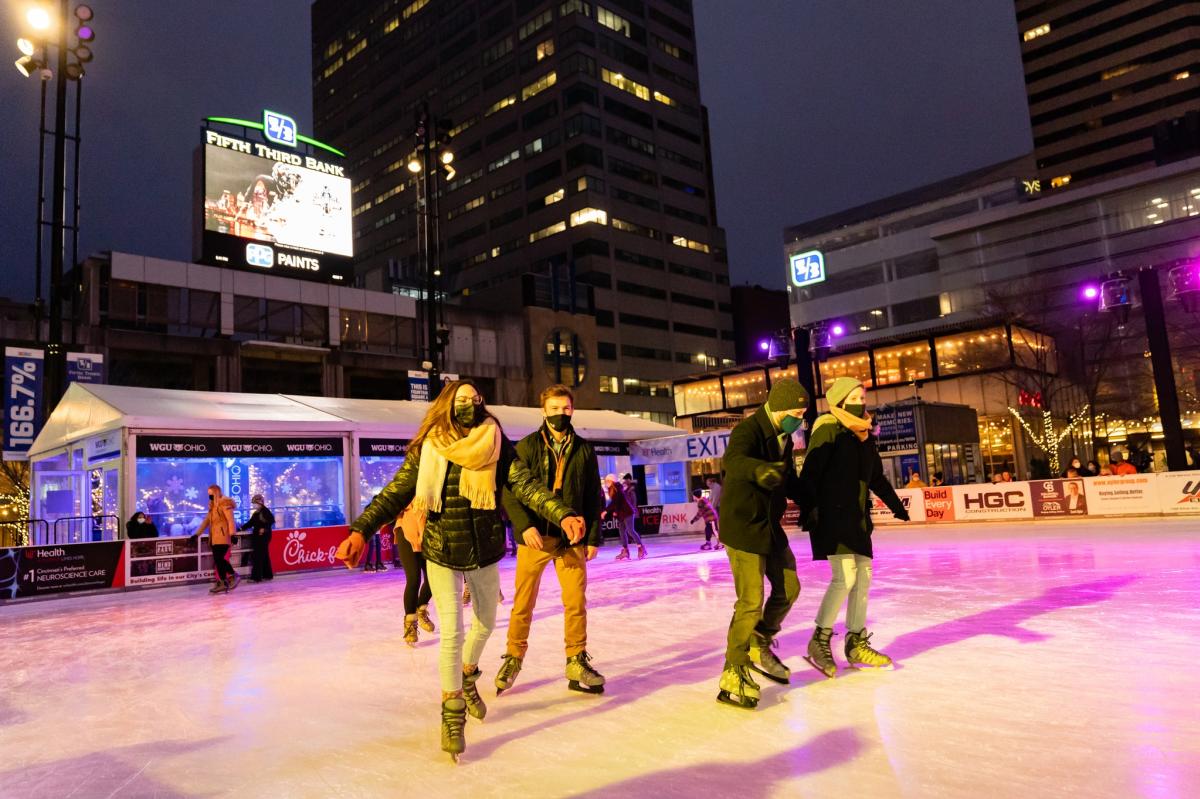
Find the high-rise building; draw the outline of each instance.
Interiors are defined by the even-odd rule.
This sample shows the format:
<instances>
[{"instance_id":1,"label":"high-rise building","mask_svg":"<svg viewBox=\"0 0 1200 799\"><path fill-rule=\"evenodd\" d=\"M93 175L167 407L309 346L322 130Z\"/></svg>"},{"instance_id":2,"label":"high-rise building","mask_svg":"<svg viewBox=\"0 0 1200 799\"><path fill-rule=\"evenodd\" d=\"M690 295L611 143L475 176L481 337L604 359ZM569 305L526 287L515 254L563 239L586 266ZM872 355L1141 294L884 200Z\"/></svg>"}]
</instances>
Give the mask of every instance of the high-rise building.
<instances>
[{"instance_id":1,"label":"high-rise building","mask_svg":"<svg viewBox=\"0 0 1200 799\"><path fill-rule=\"evenodd\" d=\"M1188 137L1182 118L1200 102L1200 3L1196 0L1016 0L1015 4L1036 157L1043 190L1056 189L1139 170L1173 159L1171 141Z\"/></svg>"},{"instance_id":2,"label":"high-rise building","mask_svg":"<svg viewBox=\"0 0 1200 799\"><path fill-rule=\"evenodd\" d=\"M455 175L441 185L439 235L443 286L453 304L511 310L569 299L572 308L595 316L595 361L580 365L579 380L598 383L602 406L662 420L672 414L671 377L732 362L734 350L724 233L717 224L706 114L701 104L691 0L378 0L316 0L312 8L315 135L346 151L354 184L356 272L360 285L378 290L420 281L414 179L406 167L414 152L415 113L423 102L450 133Z\"/></svg>"}]
</instances>

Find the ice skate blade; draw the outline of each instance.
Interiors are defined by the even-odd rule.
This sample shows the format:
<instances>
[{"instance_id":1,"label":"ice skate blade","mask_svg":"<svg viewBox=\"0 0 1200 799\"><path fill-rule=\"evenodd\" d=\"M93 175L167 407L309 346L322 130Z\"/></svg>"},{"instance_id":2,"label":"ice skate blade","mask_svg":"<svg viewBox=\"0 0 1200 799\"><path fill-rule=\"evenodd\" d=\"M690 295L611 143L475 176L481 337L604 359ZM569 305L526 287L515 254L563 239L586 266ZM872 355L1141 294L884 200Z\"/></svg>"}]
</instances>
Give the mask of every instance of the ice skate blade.
<instances>
[{"instance_id":1,"label":"ice skate blade","mask_svg":"<svg viewBox=\"0 0 1200 799\"><path fill-rule=\"evenodd\" d=\"M788 676L782 678L772 674L758 667L757 665L751 664L751 668L756 672L778 684L790 684L790 670Z\"/></svg>"},{"instance_id":2,"label":"ice skate blade","mask_svg":"<svg viewBox=\"0 0 1200 799\"><path fill-rule=\"evenodd\" d=\"M568 688L571 690L589 694L597 695L605 693L604 692L605 685L591 686L587 686L583 685L577 681L568 681Z\"/></svg>"},{"instance_id":3,"label":"ice skate blade","mask_svg":"<svg viewBox=\"0 0 1200 799\"><path fill-rule=\"evenodd\" d=\"M827 678L831 679L835 677L837 672L836 668L831 672L824 670L809 657L804 655L803 659L811 665L816 670L822 674Z\"/></svg>"},{"instance_id":4,"label":"ice skate blade","mask_svg":"<svg viewBox=\"0 0 1200 799\"><path fill-rule=\"evenodd\" d=\"M849 664L846 668L856 671L868 672L889 671L894 670L894 664L890 663L889 664L880 666L872 666L864 664Z\"/></svg>"},{"instance_id":5,"label":"ice skate blade","mask_svg":"<svg viewBox=\"0 0 1200 799\"><path fill-rule=\"evenodd\" d=\"M740 700L736 698L728 692L723 690L718 692L717 699L718 702L742 709L752 710L756 708L758 703L757 699L744 698Z\"/></svg>"}]
</instances>

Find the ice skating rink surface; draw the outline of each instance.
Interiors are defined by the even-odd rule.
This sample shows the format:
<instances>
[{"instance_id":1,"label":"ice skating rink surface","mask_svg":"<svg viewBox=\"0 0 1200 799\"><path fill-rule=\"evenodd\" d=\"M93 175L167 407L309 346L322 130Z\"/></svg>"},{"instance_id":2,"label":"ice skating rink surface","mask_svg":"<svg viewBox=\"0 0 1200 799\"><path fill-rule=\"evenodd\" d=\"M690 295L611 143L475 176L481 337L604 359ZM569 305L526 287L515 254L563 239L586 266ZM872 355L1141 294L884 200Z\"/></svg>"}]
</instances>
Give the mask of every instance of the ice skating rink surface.
<instances>
[{"instance_id":1,"label":"ice skating rink surface","mask_svg":"<svg viewBox=\"0 0 1200 799\"><path fill-rule=\"evenodd\" d=\"M735 797L1197 797L1200 787L1200 519L917 527L876 531L876 576L869 615L875 644L899 663L892 673L843 672L828 682L801 659L827 575L827 564L810 562L807 538L793 536L803 588L777 650L794 671L791 686L761 680L764 698L755 712L715 702L733 593L725 554L698 552L699 539L649 540L649 559L614 564L615 546L606 547L590 570L589 648L609 684L602 697L569 692L562 676L560 591L551 570L546 575L524 670L515 688L498 699L490 687L504 647L508 602L483 660L489 717L467 726L467 752L457 767L439 749L436 635L409 649L401 639L403 574L328 573L244 585L231 595L211 597L199 586L1 607L0 796L9 797ZM514 559L502 564L502 585L510 596ZM834 655L843 664L840 624Z\"/></svg>"}]
</instances>

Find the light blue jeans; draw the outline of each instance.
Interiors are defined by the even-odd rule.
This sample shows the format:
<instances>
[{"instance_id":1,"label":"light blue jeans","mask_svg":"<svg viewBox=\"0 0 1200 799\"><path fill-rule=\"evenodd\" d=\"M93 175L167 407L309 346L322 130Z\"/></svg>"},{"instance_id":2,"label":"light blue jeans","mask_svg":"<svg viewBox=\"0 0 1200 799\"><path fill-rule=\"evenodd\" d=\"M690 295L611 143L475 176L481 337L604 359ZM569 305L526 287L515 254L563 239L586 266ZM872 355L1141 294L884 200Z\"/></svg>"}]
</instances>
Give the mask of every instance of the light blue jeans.
<instances>
[{"instance_id":1,"label":"light blue jeans","mask_svg":"<svg viewBox=\"0 0 1200 799\"><path fill-rule=\"evenodd\" d=\"M817 627L832 628L836 622L842 605L846 603L846 629L851 632L860 633L865 626L868 596L872 575L872 558L851 553L832 555L828 557L832 572L832 578L819 608L816 620Z\"/></svg>"},{"instance_id":2,"label":"light blue jeans","mask_svg":"<svg viewBox=\"0 0 1200 799\"><path fill-rule=\"evenodd\" d=\"M427 578L438 613L440 642L439 671L442 691L446 693L462 691L463 664L478 664L485 646L494 629L500 588L498 564L493 564L484 568L467 571L452 570L430 561L427 565ZM473 620L464 646L462 594L464 583L470 587Z\"/></svg>"}]
</instances>

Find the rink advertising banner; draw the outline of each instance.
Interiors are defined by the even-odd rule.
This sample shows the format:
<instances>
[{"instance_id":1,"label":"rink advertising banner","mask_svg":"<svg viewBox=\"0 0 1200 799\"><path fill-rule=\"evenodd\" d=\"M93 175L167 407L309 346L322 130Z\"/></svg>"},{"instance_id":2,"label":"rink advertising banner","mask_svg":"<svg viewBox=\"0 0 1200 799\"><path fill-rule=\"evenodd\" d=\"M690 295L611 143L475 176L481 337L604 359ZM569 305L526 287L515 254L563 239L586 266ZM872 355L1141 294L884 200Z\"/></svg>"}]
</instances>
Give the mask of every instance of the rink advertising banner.
<instances>
[{"instance_id":1,"label":"rink advertising banner","mask_svg":"<svg viewBox=\"0 0 1200 799\"><path fill-rule=\"evenodd\" d=\"M341 456L343 452L343 439L336 438L221 438L138 436L136 447L137 458L169 458L174 459L228 457L304 457Z\"/></svg>"},{"instance_id":2,"label":"rink advertising banner","mask_svg":"<svg viewBox=\"0 0 1200 799\"><path fill-rule=\"evenodd\" d=\"M946 522L955 520L955 506L953 488L949 486L940 486L921 489L923 507L918 508L919 513L923 512L925 520L931 522Z\"/></svg>"},{"instance_id":3,"label":"rink advertising banner","mask_svg":"<svg viewBox=\"0 0 1200 799\"><path fill-rule=\"evenodd\" d=\"M40 349L29 349L14 347L5 347L5 354L3 388L4 394L4 419L3 460L25 460L29 450L42 425L42 404L44 371L44 351Z\"/></svg>"},{"instance_id":4,"label":"rink advertising banner","mask_svg":"<svg viewBox=\"0 0 1200 799\"><path fill-rule=\"evenodd\" d=\"M916 452L918 448L915 409L913 405L900 405L890 407L878 408L872 419L880 427L876 438L879 454L897 454L907 452ZM906 480L908 475L906 471L904 475Z\"/></svg>"},{"instance_id":5,"label":"rink advertising banner","mask_svg":"<svg viewBox=\"0 0 1200 799\"><path fill-rule=\"evenodd\" d=\"M129 540L129 585L164 585L201 579L204 575L200 572L200 539L191 537L173 537L171 538L139 539Z\"/></svg>"},{"instance_id":6,"label":"rink advertising banner","mask_svg":"<svg viewBox=\"0 0 1200 799\"><path fill-rule=\"evenodd\" d=\"M1029 485L1023 481L990 485L980 484L953 486L955 520L962 521L979 519L984 520L1028 519L1033 517L1031 496Z\"/></svg>"},{"instance_id":7,"label":"rink advertising banner","mask_svg":"<svg viewBox=\"0 0 1200 799\"><path fill-rule=\"evenodd\" d=\"M922 489L896 489L897 494L905 508L909 513L911 520L922 521L924 495ZM889 524L899 524L904 522L895 518L890 508L879 498L873 494L869 494L872 502L870 513L874 525Z\"/></svg>"},{"instance_id":8,"label":"rink advertising banner","mask_svg":"<svg viewBox=\"0 0 1200 799\"><path fill-rule=\"evenodd\" d=\"M1088 513L1084 479L1054 479L1029 482L1034 517L1082 516Z\"/></svg>"},{"instance_id":9,"label":"rink advertising banner","mask_svg":"<svg viewBox=\"0 0 1200 799\"><path fill-rule=\"evenodd\" d=\"M720 430L706 433L682 436L672 436L664 438L629 443L629 452L635 464L665 463L723 457L731 430Z\"/></svg>"},{"instance_id":10,"label":"rink advertising banner","mask_svg":"<svg viewBox=\"0 0 1200 799\"><path fill-rule=\"evenodd\" d=\"M273 571L284 572L337 567L343 565L335 559L336 550L349 533L348 525L339 526L277 529L273 531L269 549Z\"/></svg>"},{"instance_id":11,"label":"rink advertising banner","mask_svg":"<svg viewBox=\"0 0 1200 799\"><path fill-rule=\"evenodd\" d=\"M1085 479L1089 515L1156 514L1160 512L1158 485L1154 474L1136 474L1121 476L1102 476L1090 477Z\"/></svg>"},{"instance_id":12,"label":"rink advertising banner","mask_svg":"<svg viewBox=\"0 0 1200 799\"><path fill-rule=\"evenodd\" d=\"M404 457L407 453L409 441L405 439L365 439L359 439L359 455L366 457Z\"/></svg>"},{"instance_id":13,"label":"rink advertising banner","mask_svg":"<svg viewBox=\"0 0 1200 799\"><path fill-rule=\"evenodd\" d=\"M1183 514L1200 514L1200 470L1189 472L1161 473L1157 475L1159 507L1162 513L1170 515Z\"/></svg>"},{"instance_id":14,"label":"rink advertising banner","mask_svg":"<svg viewBox=\"0 0 1200 799\"><path fill-rule=\"evenodd\" d=\"M672 503L661 505L639 506L639 515L635 525L638 532L644 534L678 534L704 531L704 522L702 518L694 522L690 521L697 515L697 507L695 503Z\"/></svg>"},{"instance_id":15,"label":"rink advertising banner","mask_svg":"<svg viewBox=\"0 0 1200 799\"><path fill-rule=\"evenodd\" d=\"M120 588L125 584L124 558L125 541L100 542L0 549L0 599L23 598L68 592Z\"/></svg>"}]
</instances>

